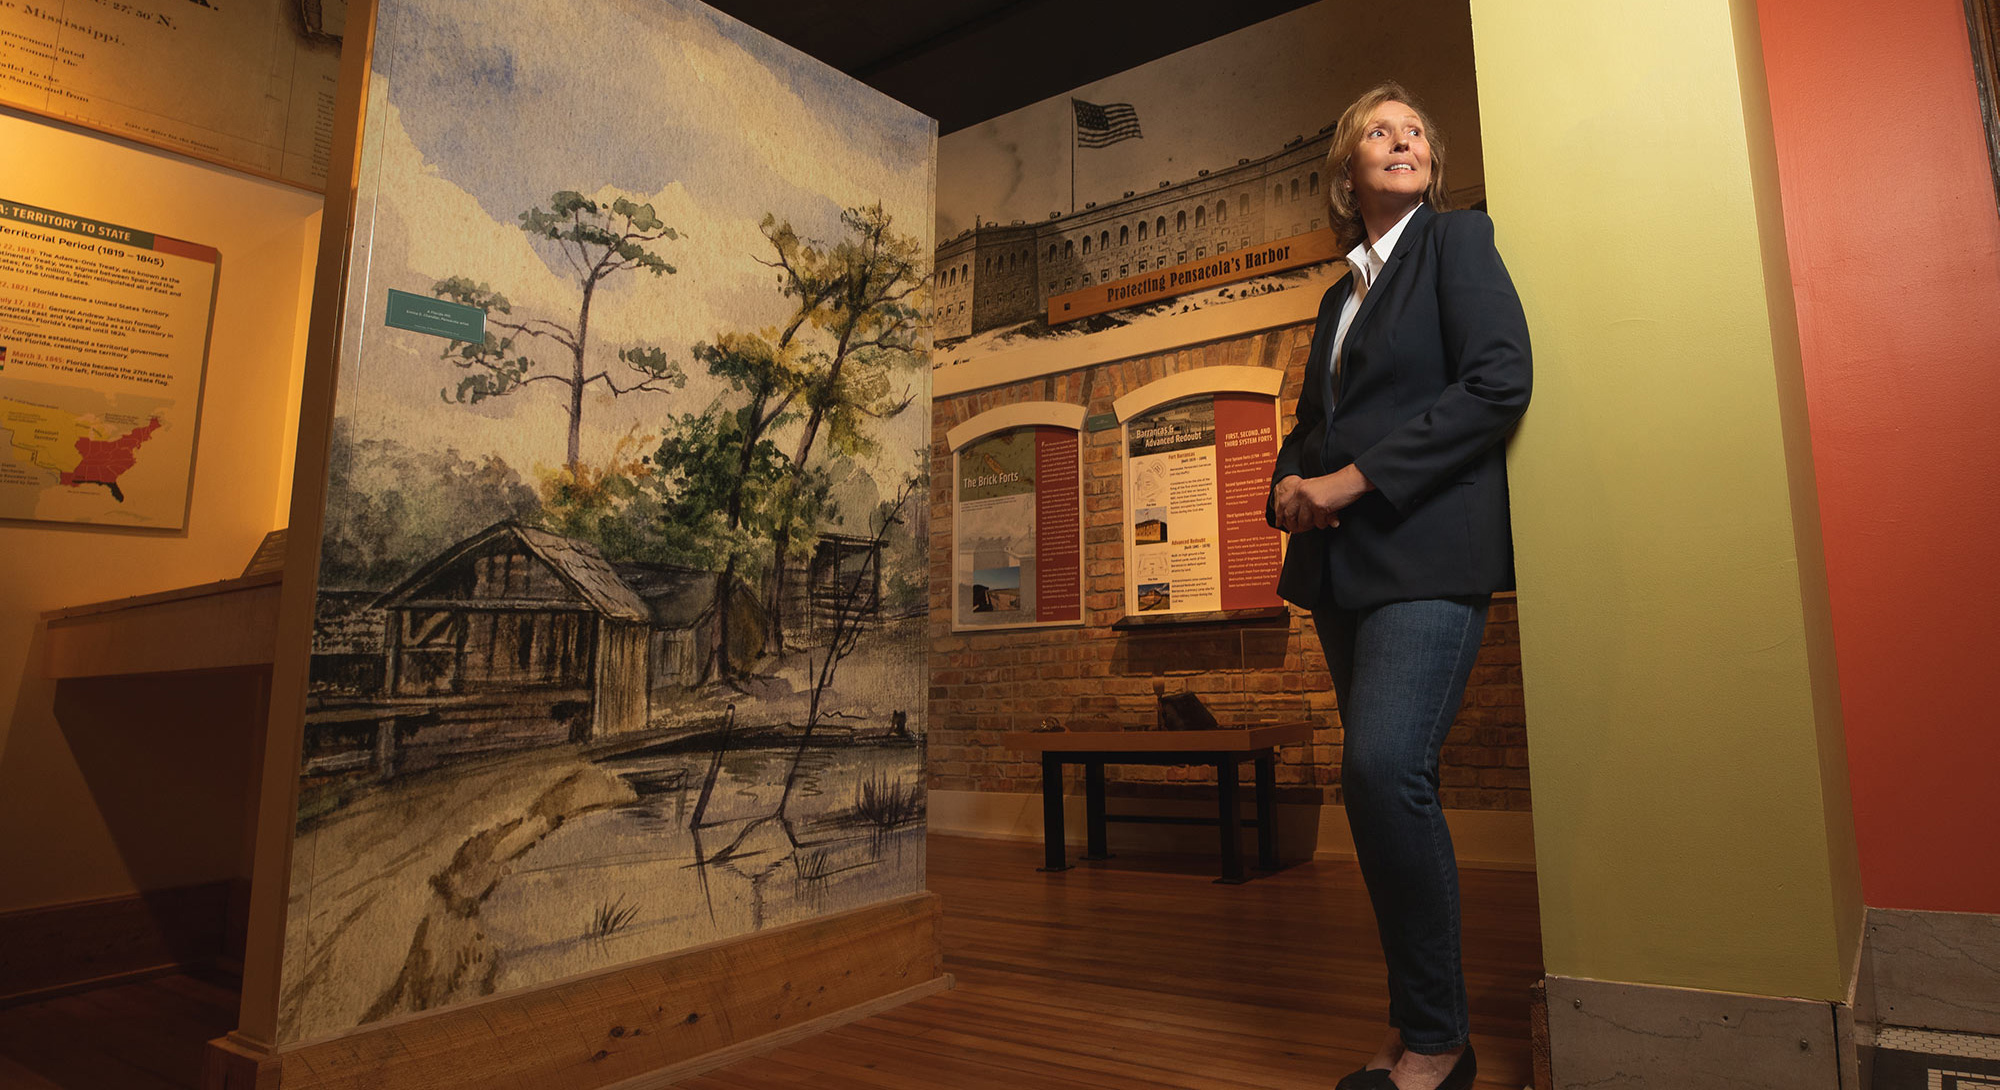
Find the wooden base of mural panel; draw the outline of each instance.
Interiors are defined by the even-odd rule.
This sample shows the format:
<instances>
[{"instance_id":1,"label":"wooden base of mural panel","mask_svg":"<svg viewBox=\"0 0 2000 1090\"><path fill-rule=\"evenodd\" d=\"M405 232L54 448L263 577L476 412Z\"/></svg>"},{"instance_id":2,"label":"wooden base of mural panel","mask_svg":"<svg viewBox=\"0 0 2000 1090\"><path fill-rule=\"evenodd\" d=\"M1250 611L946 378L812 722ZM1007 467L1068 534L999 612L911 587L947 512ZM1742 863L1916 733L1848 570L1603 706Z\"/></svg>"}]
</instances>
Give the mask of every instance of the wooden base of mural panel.
<instances>
[{"instance_id":1,"label":"wooden base of mural panel","mask_svg":"<svg viewBox=\"0 0 2000 1090\"><path fill-rule=\"evenodd\" d=\"M623 1081L602 1090L657 1090L675 1085L679 1082L807 1039L814 1036L956 987L954 976L944 974L914 986L853 1007L823 1015L800 1024L726 1047L699 1057Z\"/></svg>"},{"instance_id":2,"label":"wooden base of mural panel","mask_svg":"<svg viewBox=\"0 0 2000 1090\"><path fill-rule=\"evenodd\" d=\"M946 988L939 943L940 901L924 892L873 906L779 927L598 973L454 1007L387 1020L336 1038L282 1049L273 1054L282 1077L266 1082L272 1058L259 1059L234 1037L213 1041L203 1090L635 1090L690 1075Z\"/></svg>"},{"instance_id":3,"label":"wooden base of mural panel","mask_svg":"<svg viewBox=\"0 0 2000 1090\"><path fill-rule=\"evenodd\" d=\"M281 1077L281 1062L279 1057L258 1045L232 1034L210 1041L205 1055L201 1090L278 1090Z\"/></svg>"}]
</instances>

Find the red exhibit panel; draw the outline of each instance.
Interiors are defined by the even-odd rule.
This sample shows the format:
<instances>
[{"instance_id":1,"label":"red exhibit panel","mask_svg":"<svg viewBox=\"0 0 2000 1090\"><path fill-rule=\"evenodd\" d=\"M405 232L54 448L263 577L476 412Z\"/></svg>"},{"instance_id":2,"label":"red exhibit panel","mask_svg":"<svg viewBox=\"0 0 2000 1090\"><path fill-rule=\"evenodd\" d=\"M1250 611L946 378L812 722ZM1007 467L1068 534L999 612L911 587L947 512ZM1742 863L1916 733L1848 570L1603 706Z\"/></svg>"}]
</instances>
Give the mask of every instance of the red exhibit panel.
<instances>
[{"instance_id":1,"label":"red exhibit panel","mask_svg":"<svg viewBox=\"0 0 2000 1090\"><path fill-rule=\"evenodd\" d=\"M1278 444L1275 402L1271 397L1243 394L1218 394L1215 398L1216 471L1219 509L1221 609L1228 610L1264 608L1281 604L1275 590L1283 563L1279 535L1266 522L1265 506Z\"/></svg>"},{"instance_id":2,"label":"red exhibit panel","mask_svg":"<svg viewBox=\"0 0 2000 1090\"><path fill-rule=\"evenodd\" d=\"M1040 623L1082 620L1080 465L1080 435L1072 429L1046 426L1035 428L1035 530L1037 570L1035 620Z\"/></svg>"}]
</instances>

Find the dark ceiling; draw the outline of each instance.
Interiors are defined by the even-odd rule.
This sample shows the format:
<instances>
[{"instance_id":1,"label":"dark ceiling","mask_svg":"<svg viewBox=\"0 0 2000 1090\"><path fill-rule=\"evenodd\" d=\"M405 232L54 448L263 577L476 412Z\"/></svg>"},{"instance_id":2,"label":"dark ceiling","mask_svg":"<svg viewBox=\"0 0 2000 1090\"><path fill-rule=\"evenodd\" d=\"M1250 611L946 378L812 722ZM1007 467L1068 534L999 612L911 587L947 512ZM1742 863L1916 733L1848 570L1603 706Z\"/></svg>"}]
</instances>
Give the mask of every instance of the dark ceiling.
<instances>
[{"instance_id":1,"label":"dark ceiling","mask_svg":"<svg viewBox=\"0 0 2000 1090\"><path fill-rule=\"evenodd\" d=\"M939 120L943 135L1294 9L1312 0L959 0L707 0L713 6Z\"/></svg>"}]
</instances>

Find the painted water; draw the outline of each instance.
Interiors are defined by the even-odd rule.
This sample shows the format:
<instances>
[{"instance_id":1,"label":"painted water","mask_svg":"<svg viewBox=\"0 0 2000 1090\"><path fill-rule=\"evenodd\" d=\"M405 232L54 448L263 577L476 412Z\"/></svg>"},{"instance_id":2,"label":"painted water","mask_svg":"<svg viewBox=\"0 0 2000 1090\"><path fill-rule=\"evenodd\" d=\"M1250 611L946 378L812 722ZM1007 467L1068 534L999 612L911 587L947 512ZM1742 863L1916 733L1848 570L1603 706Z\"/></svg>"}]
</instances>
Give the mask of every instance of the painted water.
<instances>
[{"instance_id":1,"label":"painted water","mask_svg":"<svg viewBox=\"0 0 2000 1090\"><path fill-rule=\"evenodd\" d=\"M506 956L499 987L513 974L542 980L880 901L887 890L914 892L923 889L922 749L912 742L796 748L782 745L732 751L722 757L700 828L690 826L714 754L696 749L634 755L602 762L638 792L637 800L570 820L523 859L482 912L488 933ZM783 816L777 810L794 756L800 767Z\"/></svg>"},{"instance_id":2,"label":"painted water","mask_svg":"<svg viewBox=\"0 0 2000 1090\"><path fill-rule=\"evenodd\" d=\"M822 728L803 749L796 728L770 726L726 736L706 728L612 754L566 745L505 754L382 783L362 785L300 829L295 849L281 1024L299 1037L532 985L919 891L924 887L922 736L877 729L857 740L845 727Z\"/></svg>"}]
</instances>

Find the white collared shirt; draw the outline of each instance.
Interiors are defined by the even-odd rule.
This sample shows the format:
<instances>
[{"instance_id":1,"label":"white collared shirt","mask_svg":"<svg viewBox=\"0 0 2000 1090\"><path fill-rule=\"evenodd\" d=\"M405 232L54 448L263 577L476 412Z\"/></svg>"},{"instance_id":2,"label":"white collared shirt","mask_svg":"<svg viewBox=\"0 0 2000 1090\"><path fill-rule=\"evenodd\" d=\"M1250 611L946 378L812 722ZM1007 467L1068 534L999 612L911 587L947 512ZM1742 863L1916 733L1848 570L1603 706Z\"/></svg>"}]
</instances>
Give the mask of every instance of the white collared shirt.
<instances>
[{"instance_id":1,"label":"white collared shirt","mask_svg":"<svg viewBox=\"0 0 2000 1090\"><path fill-rule=\"evenodd\" d=\"M1363 299L1381 273L1401 234L1416 210L1414 206L1371 247L1365 241L1348 252L1345 259L1354 272L1352 289L1342 308L1334 341L1330 373L1334 378L1333 391L1337 393L1345 340Z\"/></svg>"}]
</instances>

